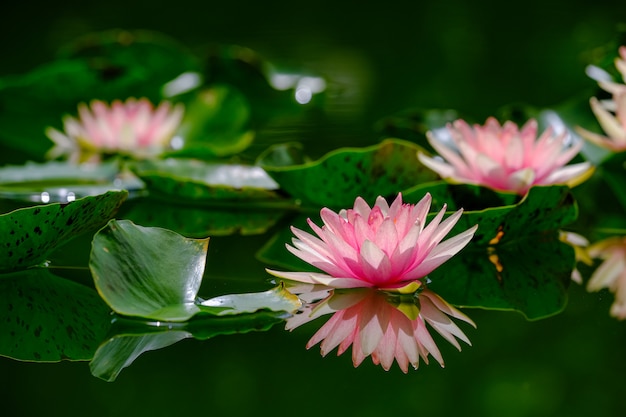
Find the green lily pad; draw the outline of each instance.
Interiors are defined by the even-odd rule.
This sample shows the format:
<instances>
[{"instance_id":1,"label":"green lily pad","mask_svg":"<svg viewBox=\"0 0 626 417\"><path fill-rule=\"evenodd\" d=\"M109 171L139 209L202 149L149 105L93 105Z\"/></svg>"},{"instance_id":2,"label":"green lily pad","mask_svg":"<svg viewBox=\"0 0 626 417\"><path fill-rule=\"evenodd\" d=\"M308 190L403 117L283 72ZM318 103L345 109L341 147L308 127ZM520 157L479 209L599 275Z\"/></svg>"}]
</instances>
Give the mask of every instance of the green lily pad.
<instances>
[{"instance_id":1,"label":"green lily pad","mask_svg":"<svg viewBox=\"0 0 626 417\"><path fill-rule=\"evenodd\" d=\"M272 147L260 158L259 163L276 181L280 187L293 197L302 200L304 204L337 208L351 207L356 197L360 196L371 202L379 195L389 196L424 182L430 182L439 179L437 175L419 162L416 155L421 148L412 143L396 139L387 139L377 145L364 148L344 148L333 151L316 161L298 165L276 166L278 158L274 157Z\"/></svg>"},{"instance_id":2,"label":"green lily pad","mask_svg":"<svg viewBox=\"0 0 626 417\"><path fill-rule=\"evenodd\" d=\"M297 297L286 290L284 285L281 284L276 287L267 291L255 293L225 295L212 298L199 303L202 308L208 307L213 311L216 309L223 309L216 314L220 316L225 315L233 315L245 313L250 313L264 309L272 311L292 313L301 307L302 303Z\"/></svg>"},{"instance_id":3,"label":"green lily pad","mask_svg":"<svg viewBox=\"0 0 626 417\"><path fill-rule=\"evenodd\" d=\"M270 176L261 168L256 166L216 163L211 163L190 159L175 159L171 158L165 160L143 161L135 164L131 167L136 174L146 185L150 193L194 201L200 201L230 199L246 199L275 198L278 186Z\"/></svg>"},{"instance_id":4,"label":"green lily pad","mask_svg":"<svg viewBox=\"0 0 626 417\"><path fill-rule=\"evenodd\" d=\"M181 157L210 158L221 157L239 153L249 147L254 138L255 134L250 128L250 110L247 98L234 88L226 85L215 85L196 93L192 99L185 103L185 115L178 132L183 141L181 149L170 153L173 156Z\"/></svg>"},{"instance_id":5,"label":"green lily pad","mask_svg":"<svg viewBox=\"0 0 626 417\"><path fill-rule=\"evenodd\" d=\"M236 234L247 235L255 235L264 233L278 222L285 214L287 210L271 205L265 206L257 204L252 200L244 205L235 203L223 206L209 205L182 205L172 201L167 201L148 197L134 200L125 205L120 217L124 218L145 226L167 228L188 237L221 236ZM159 210L152 210L158 204Z\"/></svg>"},{"instance_id":6,"label":"green lily pad","mask_svg":"<svg viewBox=\"0 0 626 417\"><path fill-rule=\"evenodd\" d=\"M137 192L143 188L143 183L133 176L121 174L118 161L113 160L100 164L85 164L79 165L62 162L52 161L45 163L28 162L22 165L0 167L0 197L10 199L41 203L54 202L70 202L77 198L102 194L108 191L123 189L133 192Z\"/></svg>"},{"instance_id":7,"label":"green lily pad","mask_svg":"<svg viewBox=\"0 0 626 417\"><path fill-rule=\"evenodd\" d=\"M284 313L263 311L253 313L222 317L201 316L193 318L189 322L152 327L148 327L142 323L119 320L114 324L113 331L114 335L108 338L97 350L90 364L90 368L92 375L109 382L114 381L122 370L132 364L137 357L148 351L164 348L187 338L193 338L199 340L205 340L220 335L226 335L246 333L254 331L267 331L276 324L284 322Z\"/></svg>"},{"instance_id":8,"label":"green lily pad","mask_svg":"<svg viewBox=\"0 0 626 417\"><path fill-rule=\"evenodd\" d=\"M0 216L0 230L4 231L1 244L4 250L0 253L0 269L5 271L25 268L43 263L49 254L59 246L82 233L95 230L103 226L109 219L113 217L127 196L127 191L111 191L101 195L90 197L85 197L65 204L57 203L19 209Z\"/></svg>"},{"instance_id":9,"label":"green lily pad","mask_svg":"<svg viewBox=\"0 0 626 417\"><path fill-rule=\"evenodd\" d=\"M125 220L112 220L97 233L93 240L89 264L98 292L114 311L122 315L142 317L166 321L184 321L196 314L199 310L195 303L196 295L201 283L204 271L209 239L189 239L167 229L142 227Z\"/></svg>"},{"instance_id":10,"label":"green lily pad","mask_svg":"<svg viewBox=\"0 0 626 417\"><path fill-rule=\"evenodd\" d=\"M110 310L93 289L53 275L48 269L34 268L28 270L7 274L0 274L0 312L3 318L0 322L0 355L23 361L54 362L65 360L88 360L92 358L98 346L109 330L111 323Z\"/></svg>"},{"instance_id":11,"label":"green lily pad","mask_svg":"<svg viewBox=\"0 0 626 417\"><path fill-rule=\"evenodd\" d=\"M429 275L431 282L428 286L452 304L464 307L476 307L492 310L508 310L520 312L529 320L537 320L557 314L565 308L567 300L567 292L575 262L574 248L554 238L533 237L519 239L511 243L481 250L475 246L468 247Z\"/></svg>"}]
</instances>

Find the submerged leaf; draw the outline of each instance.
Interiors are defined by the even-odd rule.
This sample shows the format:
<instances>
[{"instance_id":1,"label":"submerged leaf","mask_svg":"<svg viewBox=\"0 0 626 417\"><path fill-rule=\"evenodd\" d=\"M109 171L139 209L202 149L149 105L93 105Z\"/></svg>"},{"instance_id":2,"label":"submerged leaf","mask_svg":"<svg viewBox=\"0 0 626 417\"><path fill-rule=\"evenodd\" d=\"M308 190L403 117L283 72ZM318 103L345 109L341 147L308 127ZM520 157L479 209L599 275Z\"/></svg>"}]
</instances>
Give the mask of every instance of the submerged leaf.
<instances>
[{"instance_id":1,"label":"submerged leaf","mask_svg":"<svg viewBox=\"0 0 626 417\"><path fill-rule=\"evenodd\" d=\"M82 198L69 203L56 203L19 209L6 214L0 215L0 230L4 230L2 246L4 250L0 255L0 270L13 270L41 264L54 249L71 239L84 232L92 231L101 227L115 214L122 203L128 195L128 191L112 191L96 196Z\"/></svg>"},{"instance_id":2,"label":"submerged leaf","mask_svg":"<svg viewBox=\"0 0 626 417\"><path fill-rule=\"evenodd\" d=\"M199 310L195 303L196 295L201 283L204 271L209 239L192 239L186 238L170 230L138 226L127 220L112 220L94 236L89 266L92 272L97 290L114 311L122 315L142 317L166 321L184 321L196 314Z\"/></svg>"},{"instance_id":3,"label":"submerged leaf","mask_svg":"<svg viewBox=\"0 0 626 417\"><path fill-rule=\"evenodd\" d=\"M9 274L0 274L0 335L0 355L24 361L53 362L64 360L88 360L92 358L99 344L106 334L110 326L110 310L93 289L53 275L48 269L33 268L28 270Z\"/></svg>"},{"instance_id":4,"label":"submerged leaf","mask_svg":"<svg viewBox=\"0 0 626 417\"><path fill-rule=\"evenodd\" d=\"M148 197L129 202L120 216L124 218L145 226L161 227L169 229L188 237L219 236L236 234L247 235L263 234L285 215L285 211L271 205L267 207L255 204L254 201L248 201L245 205L238 202L222 206L204 204L200 205L182 205L172 201L164 201ZM152 210L155 205L159 205L159 210Z\"/></svg>"}]
</instances>

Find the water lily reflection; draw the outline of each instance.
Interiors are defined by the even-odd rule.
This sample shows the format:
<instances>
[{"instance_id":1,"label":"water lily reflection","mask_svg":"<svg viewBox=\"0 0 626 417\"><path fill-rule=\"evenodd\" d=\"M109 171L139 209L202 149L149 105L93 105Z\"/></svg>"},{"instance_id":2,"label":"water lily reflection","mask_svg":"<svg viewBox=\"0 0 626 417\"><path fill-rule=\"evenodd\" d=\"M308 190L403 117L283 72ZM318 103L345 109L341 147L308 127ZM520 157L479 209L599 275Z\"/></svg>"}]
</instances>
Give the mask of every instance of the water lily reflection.
<instances>
[{"instance_id":1,"label":"water lily reflection","mask_svg":"<svg viewBox=\"0 0 626 417\"><path fill-rule=\"evenodd\" d=\"M356 368L370 355L374 364L380 364L385 370L389 370L395 360L403 372L407 373L410 365L417 369L421 358L427 364L431 355L443 368L444 364L442 355L430 333L427 324L460 351L459 339L471 346L468 338L451 318L459 319L475 327L471 319L455 308L429 289L424 289L412 294L393 293L369 288L349 289L333 289L316 285L299 284L288 288L307 302L300 313L287 320L286 329L292 330L323 315L332 314L330 318L315 334L306 345L307 349L319 343L323 357L337 347L337 355L343 354L351 345L353 363Z\"/></svg>"}]
</instances>

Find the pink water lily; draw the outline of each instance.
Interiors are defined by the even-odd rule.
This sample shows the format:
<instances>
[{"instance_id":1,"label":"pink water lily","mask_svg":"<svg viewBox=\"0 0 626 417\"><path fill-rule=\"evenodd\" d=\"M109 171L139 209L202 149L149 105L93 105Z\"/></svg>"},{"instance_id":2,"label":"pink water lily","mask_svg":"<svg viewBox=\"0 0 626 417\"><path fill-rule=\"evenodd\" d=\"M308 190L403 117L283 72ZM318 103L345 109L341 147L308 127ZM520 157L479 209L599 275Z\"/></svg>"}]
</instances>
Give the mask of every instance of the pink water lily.
<instances>
[{"instance_id":1,"label":"pink water lily","mask_svg":"<svg viewBox=\"0 0 626 417\"><path fill-rule=\"evenodd\" d=\"M48 153L48 158L66 157L73 162L78 162L99 160L102 153L123 153L139 158L151 157L163 152L168 146L182 119L183 109L181 104L173 105L168 102L163 102L155 108L149 100L130 98L124 102L116 100L109 105L103 101L95 100L88 106L84 103L78 104L78 119L67 115L64 119L64 133L49 127L45 134L56 144Z\"/></svg>"},{"instance_id":2,"label":"pink water lily","mask_svg":"<svg viewBox=\"0 0 626 417\"><path fill-rule=\"evenodd\" d=\"M600 87L612 94L612 98L608 100L599 100L593 96L590 100L590 106L600 125L606 136L592 132L581 127L577 127L578 133L586 139L599 146L610 150L614 152L619 152L626 151L626 85L610 81L599 81ZM615 65L626 82L626 46L619 47L619 56L615 61Z\"/></svg>"},{"instance_id":3,"label":"pink water lily","mask_svg":"<svg viewBox=\"0 0 626 417\"><path fill-rule=\"evenodd\" d=\"M446 143L430 132L426 133L429 141L442 158L432 157L420 152L418 156L420 161L443 178L456 183L466 183L484 186L500 191L511 192L523 195L534 185L566 184L570 186L576 185L588 178L594 170L589 162L565 165L577 155L582 146L582 141L570 142L570 137L566 131L556 135L550 126L537 138L537 120L531 119L520 129L515 123L508 121L502 125L494 118L488 118L484 126L477 125L471 126L461 119L447 125L446 130L452 140Z\"/></svg>"},{"instance_id":4,"label":"pink water lily","mask_svg":"<svg viewBox=\"0 0 626 417\"><path fill-rule=\"evenodd\" d=\"M593 258L601 258L603 261L594 272L587 284L587 290L592 292L607 288L615 295L615 300L611 307L610 312L612 316L622 320L626 319L626 237L614 237L601 241L597 242L588 247L588 254Z\"/></svg>"},{"instance_id":5,"label":"pink water lily","mask_svg":"<svg viewBox=\"0 0 626 417\"><path fill-rule=\"evenodd\" d=\"M457 211L444 220L445 205L427 226L426 220L431 204L431 197L429 193L415 205L403 203L400 193L390 206L383 197L378 197L374 206L370 207L362 198L357 197L353 208L336 213L328 208L323 208L320 214L324 225L320 228L308 218L308 223L317 237L292 226L295 237L292 241L293 246L287 245L287 249L295 255L323 272L286 272L267 270L277 277L308 283L321 284L338 288L369 287L386 289L406 287L406 291L414 290L417 281L427 275L465 247L471 241L477 226L472 227L457 235L442 242L443 238L450 232L461 216L462 210Z\"/></svg>"},{"instance_id":6,"label":"pink water lily","mask_svg":"<svg viewBox=\"0 0 626 417\"><path fill-rule=\"evenodd\" d=\"M395 360L403 372L407 373L410 365L415 369L419 367L420 358L428 365L429 356L434 357L443 368L444 364L442 355L430 333L427 324L460 351L461 347L457 339L471 345L470 341L451 318L459 319L475 327L471 319L453 307L429 289L425 289L415 296L404 296L404 301L395 295L372 289L327 291L324 299L312 304L306 304L303 312L287 320L286 329L292 330L321 316L333 313L332 317L318 330L306 345L307 350L320 342L321 355L326 355L336 348L338 356L346 352L352 345L352 359L355 367L359 366L366 357L371 356L373 363L381 366L388 371ZM303 293L289 287L303 299L318 298L325 291L319 289Z\"/></svg>"}]
</instances>

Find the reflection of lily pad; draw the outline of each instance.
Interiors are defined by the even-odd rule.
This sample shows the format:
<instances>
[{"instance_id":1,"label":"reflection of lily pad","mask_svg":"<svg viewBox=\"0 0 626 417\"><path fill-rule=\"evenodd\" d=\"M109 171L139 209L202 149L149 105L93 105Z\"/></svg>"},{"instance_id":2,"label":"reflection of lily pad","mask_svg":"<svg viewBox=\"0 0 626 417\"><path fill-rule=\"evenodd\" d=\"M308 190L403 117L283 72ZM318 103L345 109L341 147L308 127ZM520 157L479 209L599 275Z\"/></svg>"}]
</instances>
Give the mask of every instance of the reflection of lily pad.
<instances>
[{"instance_id":1,"label":"reflection of lily pad","mask_svg":"<svg viewBox=\"0 0 626 417\"><path fill-rule=\"evenodd\" d=\"M133 166L133 170L145 183L151 193L161 194L193 200L245 199L254 198L271 198L276 197L275 191L278 187L262 168L255 166L228 164L210 163L189 159L168 159L164 160L139 162Z\"/></svg>"},{"instance_id":2,"label":"reflection of lily pad","mask_svg":"<svg viewBox=\"0 0 626 417\"><path fill-rule=\"evenodd\" d=\"M120 217L130 220L137 224L147 226L167 228L188 237L220 236L233 234L250 235L261 234L265 232L275 224L285 215L285 211L269 207L257 207L252 200L246 205L237 202L223 207L218 206L194 205L182 205L167 201L153 199L148 197L134 200L125 205ZM158 205L158 210L152 209Z\"/></svg>"},{"instance_id":3,"label":"reflection of lily pad","mask_svg":"<svg viewBox=\"0 0 626 417\"><path fill-rule=\"evenodd\" d=\"M62 204L58 203L19 209L0 216L0 230L3 230L2 243L3 250L0 254L0 270L8 270L28 267L42 263L53 250L67 241L84 232L91 231L99 228L114 215L129 193L125 191L111 191L97 196L81 198L69 203Z\"/></svg>"},{"instance_id":4,"label":"reflection of lily pad","mask_svg":"<svg viewBox=\"0 0 626 417\"><path fill-rule=\"evenodd\" d=\"M344 148L329 153L319 160L299 165L277 166L275 162L279 159L272 156L272 148L260 157L260 163L282 188L293 197L315 205L339 208L352 206L356 197L360 196L369 201L373 201L379 195L390 196L423 182L429 182L438 179L437 175L418 161L416 155L421 148L412 143L395 139L388 139L377 145L364 148Z\"/></svg>"},{"instance_id":5,"label":"reflection of lily pad","mask_svg":"<svg viewBox=\"0 0 626 417\"><path fill-rule=\"evenodd\" d=\"M135 316L170 321L184 321L198 312L198 308L195 304L196 295L201 283L205 265L208 239L189 239L167 229L142 227L125 220L120 221L112 220L94 236L89 264L97 290L114 311L122 315Z\"/></svg>"},{"instance_id":6,"label":"reflection of lily pad","mask_svg":"<svg viewBox=\"0 0 626 417\"><path fill-rule=\"evenodd\" d=\"M0 274L0 314L3 318L0 322L0 355L27 361L50 362L65 360L87 360L91 359L99 344L106 334L110 326L110 310L93 289L53 275L49 270L37 268L10 274Z\"/></svg>"},{"instance_id":7,"label":"reflection of lily pad","mask_svg":"<svg viewBox=\"0 0 626 417\"><path fill-rule=\"evenodd\" d=\"M145 352L163 348L171 345L181 340L192 337L199 340L205 340L220 335L227 335L269 330L273 326L284 321L284 313L263 311L233 316L219 317L204 316L193 318L187 322L148 328L144 323L117 320L113 328L114 335L100 345L90 364L91 373L95 376L110 382L115 380L121 371L132 364L136 358Z\"/></svg>"},{"instance_id":8,"label":"reflection of lily pad","mask_svg":"<svg viewBox=\"0 0 626 417\"><path fill-rule=\"evenodd\" d=\"M0 196L4 198L31 201L39 203L56 202L70 202L77 198L102 194L108 191L124 189L133 192L143 189L143 183L130 174L121 175L119 171L119 164L115 161L106 162L102 164L86 164L78 165L62 162L53 161L41 164L31 162L17 166L7 166L0 168Z\"/></svg>"}]
</instances>

